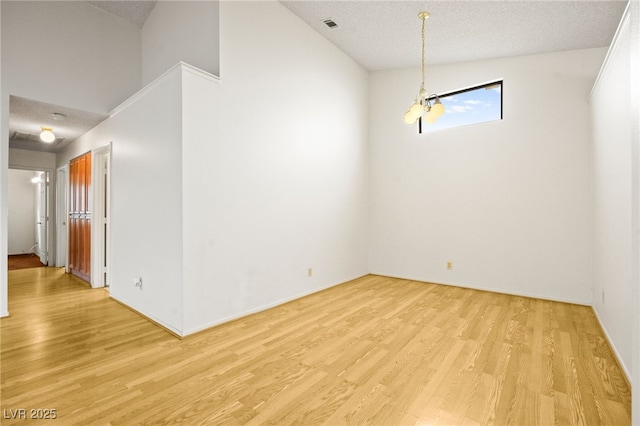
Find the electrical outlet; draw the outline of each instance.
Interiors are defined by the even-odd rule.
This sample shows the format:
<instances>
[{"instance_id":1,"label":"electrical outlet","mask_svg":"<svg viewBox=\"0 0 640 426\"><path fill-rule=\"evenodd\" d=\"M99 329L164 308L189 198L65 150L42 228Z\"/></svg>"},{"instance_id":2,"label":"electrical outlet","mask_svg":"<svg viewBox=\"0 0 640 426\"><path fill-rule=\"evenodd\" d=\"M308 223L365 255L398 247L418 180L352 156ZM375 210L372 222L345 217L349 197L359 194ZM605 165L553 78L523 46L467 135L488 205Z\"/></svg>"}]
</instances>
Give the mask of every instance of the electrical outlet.
<instances>
[{"instance_id":1,"label":"electrical outlet","mask_svg":"<svg viewBox=\"0 0 640 426\"><path fill-rule=\"evenodd\" d=\"M133 279L135 287L140 287L138 288L142 289L142 278L140 277L136 277Z\"/></svg>"},{"instance_id":2,"label":"electrical outlet","mask_svg":"<svg viewBox=\"0 0 640 426\"><path fill-rule=\"evenodd\" d=\"M452 270L453 269L453 265L452 261L447 261L446 266L446 267L448 270Z\"/></svg>"},{"instance_id":3,"label":"electrical outlet","mask_svg":"<svg viewBox=\"0 0 640 426\"><path fill-rule=\"evenodd\" d=\"M313 270L312 268L308 268L307 275L308 277L312 277L313 275Z\"/></svg>"}]
</instances>

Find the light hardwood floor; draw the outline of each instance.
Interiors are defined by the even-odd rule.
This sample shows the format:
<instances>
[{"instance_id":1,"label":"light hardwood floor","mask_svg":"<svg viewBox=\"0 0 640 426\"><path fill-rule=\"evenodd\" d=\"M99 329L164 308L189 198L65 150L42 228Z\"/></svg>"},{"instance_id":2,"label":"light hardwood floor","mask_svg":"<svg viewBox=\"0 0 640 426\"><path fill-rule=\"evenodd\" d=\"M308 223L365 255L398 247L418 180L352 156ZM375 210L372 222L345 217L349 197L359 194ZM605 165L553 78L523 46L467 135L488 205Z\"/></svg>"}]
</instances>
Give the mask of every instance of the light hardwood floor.
<instances>
[{"instance_id":1,"label":"light hardwood floor","mask_svg":"<svg viewBox=\"0 0 640 426\"><path fill-rule=\"evenodd\" d=\"M324 424L573 425L630 425L630 391L593 314L588 307L375 276L367 276L265 312L247 317L180 340L107 297L107 291L90 289L79 280L52 267L9 272L9 317L1 320L1 388L2 424L26 424L25 420L5 418L18 409L56 409L57 419L37 424Z\"/></svg>"}]
</instances>

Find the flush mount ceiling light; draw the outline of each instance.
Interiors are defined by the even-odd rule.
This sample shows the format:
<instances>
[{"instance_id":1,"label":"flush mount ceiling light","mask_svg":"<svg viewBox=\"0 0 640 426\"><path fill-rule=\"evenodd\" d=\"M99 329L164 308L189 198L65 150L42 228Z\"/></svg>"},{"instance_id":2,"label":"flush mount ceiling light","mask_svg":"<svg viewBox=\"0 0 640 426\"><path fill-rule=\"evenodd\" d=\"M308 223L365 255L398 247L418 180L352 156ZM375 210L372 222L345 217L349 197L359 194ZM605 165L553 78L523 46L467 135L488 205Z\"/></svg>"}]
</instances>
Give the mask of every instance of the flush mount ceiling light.
<instances>
[{"instance_id":1,"label":"flush mount ceiling light","mask_svg":"<svg viewBox=\"0 0 640 426\"><path fill-rule=\"evenodd\" d=\"M52 130L54 130L52 128L48 127L41 127L40 139L44 142L49 143L51 143L55 141L56 137Z\"/></svg>"},{"instance_id":2,"label":"flush mount ceiling light","mask_svg":"<svg viewBox=\"0 0 640 426\"><path fill-rule=\"evenodd\" d=\"M422 44L422 54L421 58L422 72L422 79L419 91L415 100L406 112L404 116L405 123L410 124L414 124L417 120L419 124L419 133L422 133L422 121L429 123L433 123L443 114L445 109L436 94L429 95L425 88L425 27L426 21L430 16L429 12L422 12L418 15L422 22L421 36Z\"/></svg>"},{"instance_id":3,"label":"flush mount ceiling light","mask_svg":"<svg viewBox=\"0 0 640 426\"><path fill-rule=\"evenodd\" d=\"M53 119L57 121L64 121L66 117L66 115L62 113L56 112L54 112L51 114Z\"/></svg>"}]
</instances>

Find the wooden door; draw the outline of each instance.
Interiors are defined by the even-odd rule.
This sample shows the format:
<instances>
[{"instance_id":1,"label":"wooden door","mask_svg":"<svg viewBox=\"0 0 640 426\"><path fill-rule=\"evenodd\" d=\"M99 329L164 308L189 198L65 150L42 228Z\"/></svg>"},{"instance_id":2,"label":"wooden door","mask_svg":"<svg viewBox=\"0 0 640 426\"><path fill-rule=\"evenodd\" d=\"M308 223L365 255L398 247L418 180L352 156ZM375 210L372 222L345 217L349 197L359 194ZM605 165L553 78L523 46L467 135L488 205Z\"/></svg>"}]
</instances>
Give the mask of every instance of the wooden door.
<instances>
[{"instance_id":1,"label":"wooden door","mask_svg":"<svg viewBox=\"0 0 640 426\"><path fill-rule=\"evenodd\" d=\"M91 153L87 153L70 161L69 168L69 250L69 266L71 273L90 283L91 271L91 221L92 217L91 206Z\"/></svg>"}]
</instances>

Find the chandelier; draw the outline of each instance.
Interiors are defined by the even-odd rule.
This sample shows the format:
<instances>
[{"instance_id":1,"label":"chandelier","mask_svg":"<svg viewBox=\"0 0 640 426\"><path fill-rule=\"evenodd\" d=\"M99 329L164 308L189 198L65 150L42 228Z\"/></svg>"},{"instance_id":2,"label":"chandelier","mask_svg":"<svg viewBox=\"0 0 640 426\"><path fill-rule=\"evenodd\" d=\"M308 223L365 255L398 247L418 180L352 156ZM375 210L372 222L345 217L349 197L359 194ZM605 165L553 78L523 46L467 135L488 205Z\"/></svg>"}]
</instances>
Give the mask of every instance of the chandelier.
<instances>
[{"instance_id":1,"label":"chandelier","mask_svg":"<svg viewBox=\"0 0 640 426\"><path fill-rule=\"evenodd\" d=\"M422 55L421 59L422 71L422 80L419 91L415 100L404 115L404 121L408 124L413 124L419 120L419 131L421 134L421 125L423 120L427 123L433 123L445 112L445 107L440 101L439 97L435 94L428 95L424 87L425 83L425 24L430 15L427 11L418 14L422 22L421 36L422 42Z\"/></svg>"}]
</instances>

